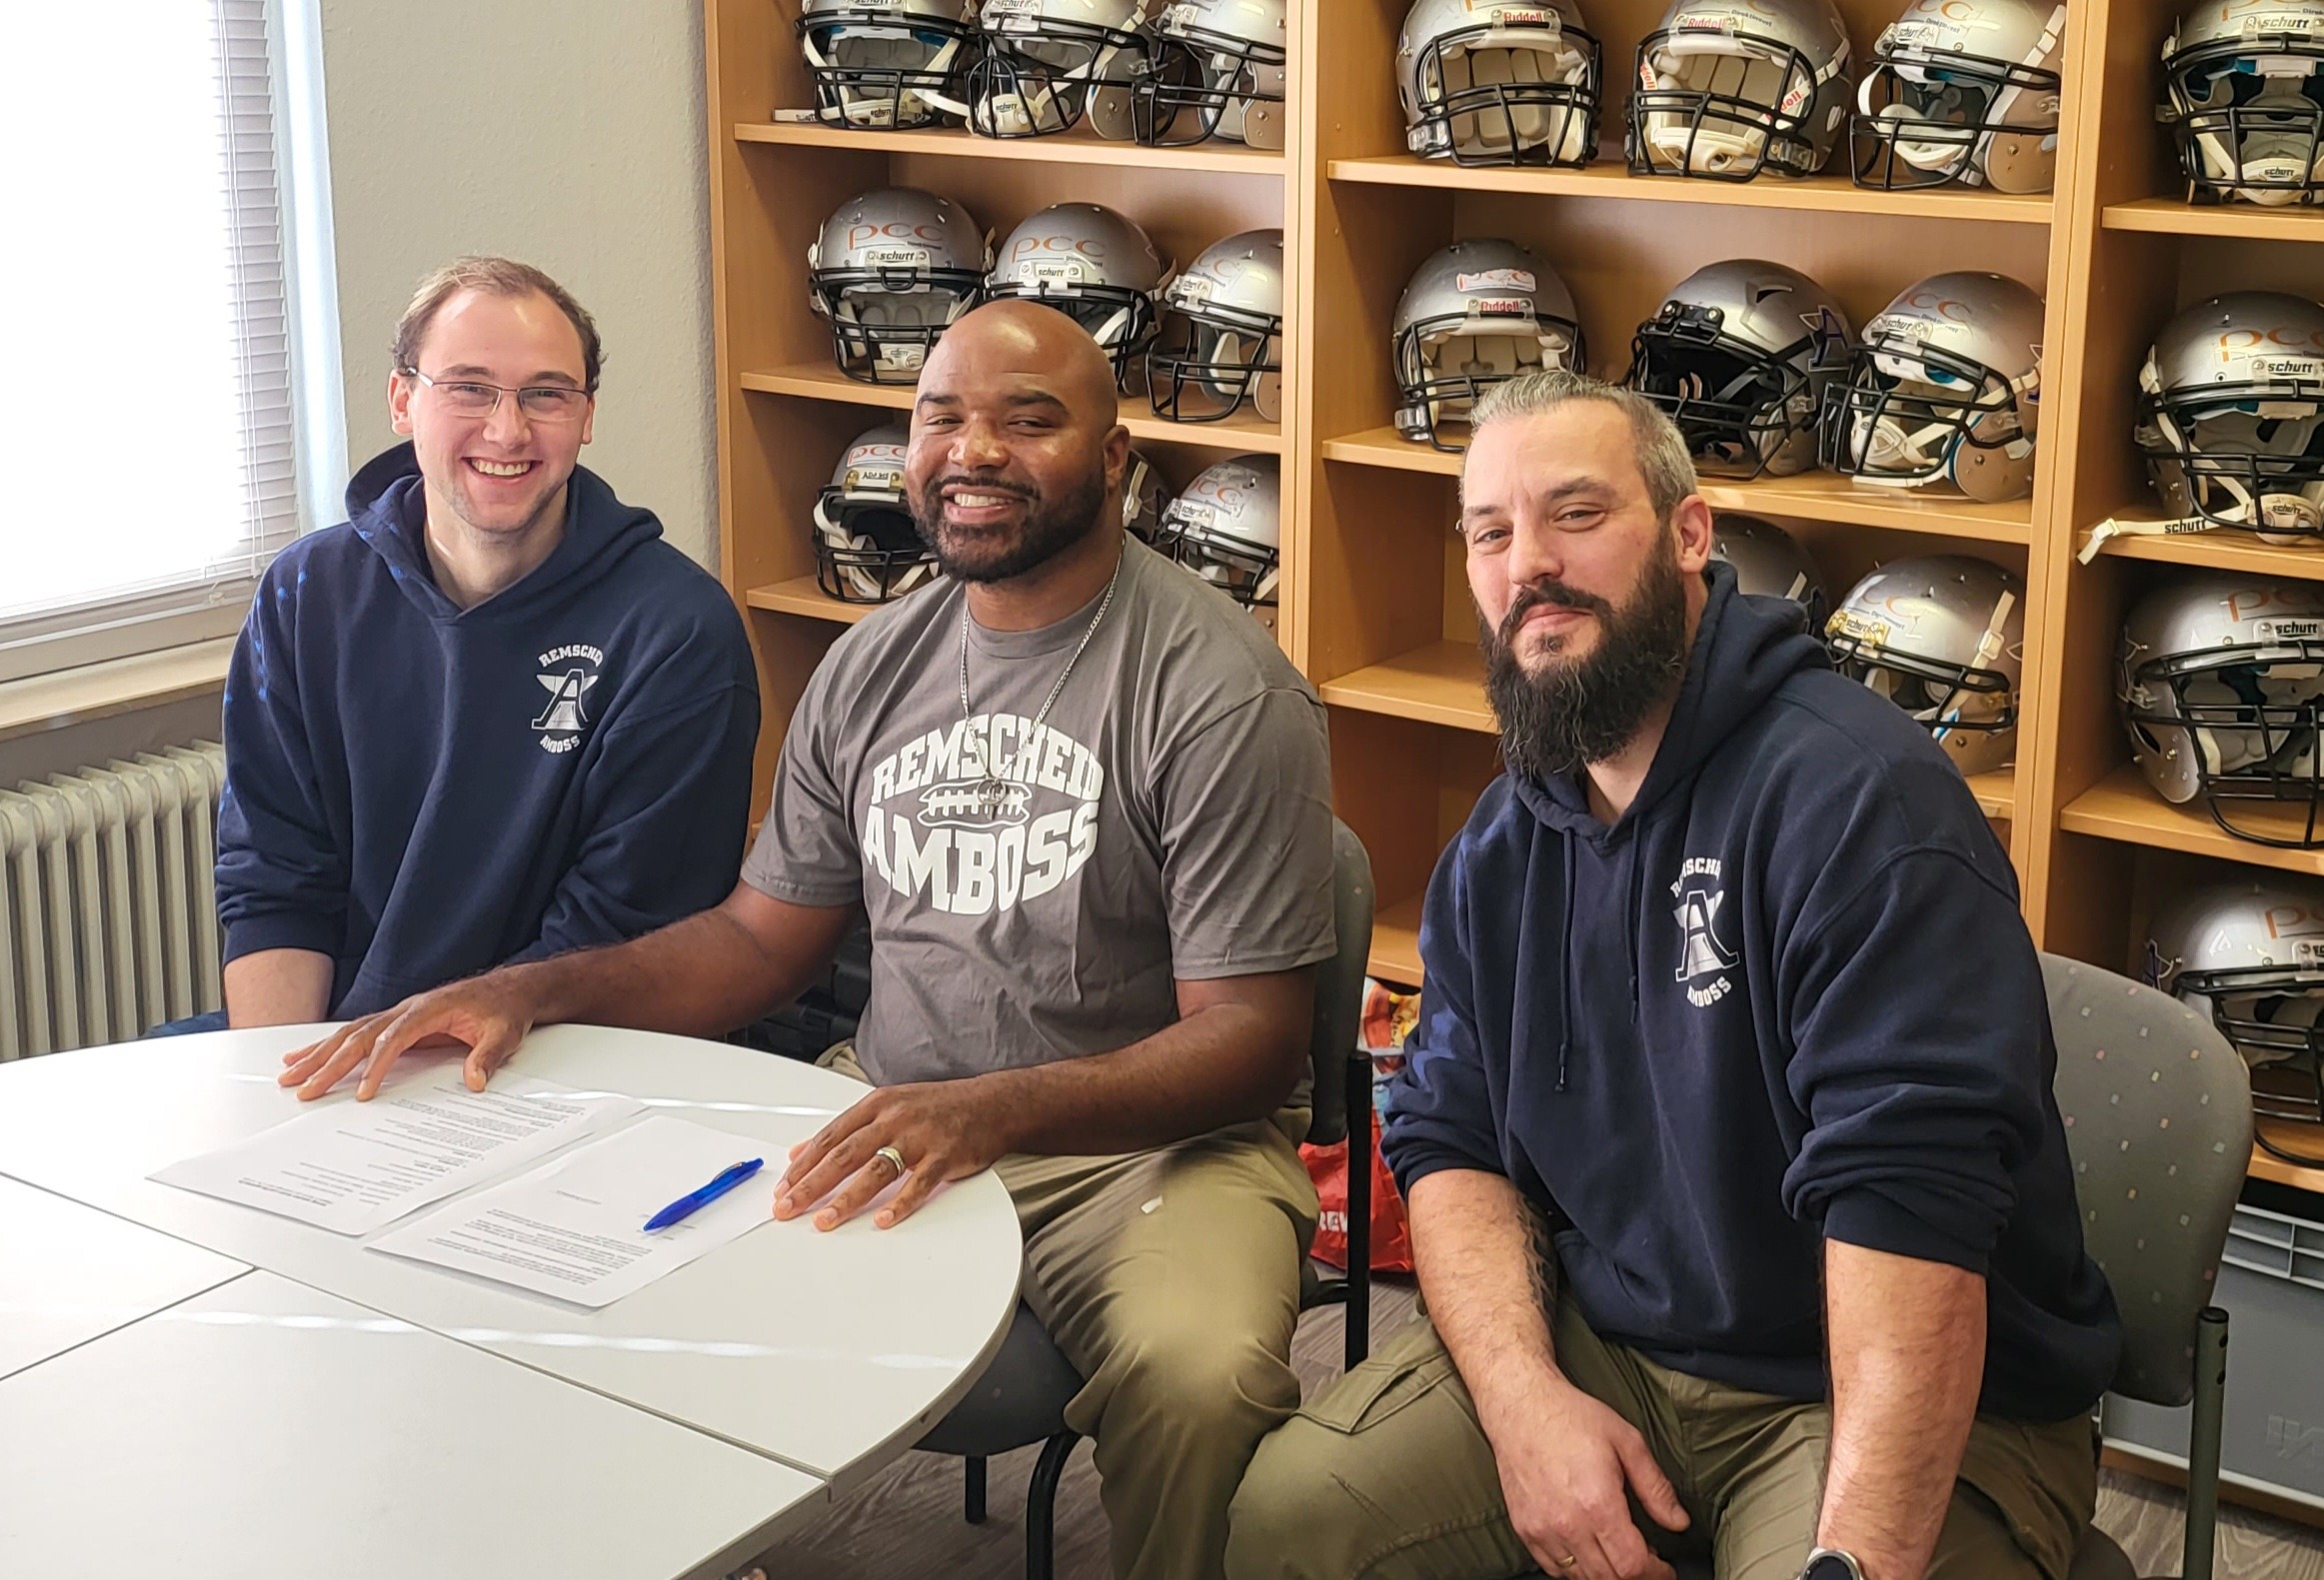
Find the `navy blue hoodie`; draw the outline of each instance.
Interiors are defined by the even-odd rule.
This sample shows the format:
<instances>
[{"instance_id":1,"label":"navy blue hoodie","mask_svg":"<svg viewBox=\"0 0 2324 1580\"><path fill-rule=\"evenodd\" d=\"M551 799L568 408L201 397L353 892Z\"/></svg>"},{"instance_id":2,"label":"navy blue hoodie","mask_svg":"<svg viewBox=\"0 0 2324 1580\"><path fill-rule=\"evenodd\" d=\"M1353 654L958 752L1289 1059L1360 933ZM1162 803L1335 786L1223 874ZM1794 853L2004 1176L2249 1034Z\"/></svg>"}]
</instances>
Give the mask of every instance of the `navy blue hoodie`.
<instances>
[{"instance_id":1,"label":"navy blue hoodie","mask_svg":"<svg viewBox=\"0 0 2324 1580\"><path fill-rule=\"evenodd\" d=\"M305 538L277 558L264 579L234 655L223 712L229 779L221 811L217 892L228 957L291 946L334 958L331 1015L353 1017L496 964L622 940L719 902L735 883L746 825L759 712L755 670L739 614L716 581L665 542L652 513L625 505L590 471L573 472L565 537L542 566L501 594L464 612L435 586L425 550L425 494L409 443L374 459L350 483L350 523Z\"/></svg>"},{"instance_id":2,"label":"navy blue hoodie","mask_svg":"<svg viewBox=\"0 0 2324 1580\"><path fill-rule=\"evenodd\" d=\"M1831 672L1789 603L1737 595L1729 568L1712 565L1709 597L1667 732L1632 805L1610 826L1595 819L1578 780L1496 779L1434 870L1421 923L1424 996L1406 1067L1389 1088L1382 1146L1402 1188L1440 1168L1502 1172L1548 1213L1565 1286L1594 1331L1684 1373L1800 1400L1824 1395L1820 1260L1824 1238L1967 1268L1987 1277L1989 1332L1981 1408L2020 1420L2052 1422L2088 1409L2114 1373L2121 1332L2107 1284L2084 1252L2063 1128L2051 1091L2055 1059L2037 956L2019 914L2012 868L1960 777L1923 730L1887 700Z\"/></svg>"}]
</instances>

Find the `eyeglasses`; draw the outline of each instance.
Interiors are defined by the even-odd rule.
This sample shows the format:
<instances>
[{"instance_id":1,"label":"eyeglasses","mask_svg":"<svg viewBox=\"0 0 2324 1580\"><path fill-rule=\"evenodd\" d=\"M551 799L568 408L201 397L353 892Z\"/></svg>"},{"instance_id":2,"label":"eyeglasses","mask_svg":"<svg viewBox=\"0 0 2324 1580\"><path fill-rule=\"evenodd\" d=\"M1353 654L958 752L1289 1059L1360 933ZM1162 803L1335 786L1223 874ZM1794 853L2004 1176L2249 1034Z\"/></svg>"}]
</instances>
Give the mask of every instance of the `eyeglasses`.
<instances>
[{"instance_id":1,"label":"eyeglasses","mask_svg":"<svg viewBox=\"0 0 2324 1580\"><path fill-rule=\"evenodd\" d=\"M515 395L520 411L529 420L545 424L565 423L579 420L590 399L582 389L562 386L538 386L510 389L468 380L439 381L411 368L400 370L406 376L431 389L450 412L463 417L484 418L494 414L503 395Z\"/></svg>"}]
</instances>

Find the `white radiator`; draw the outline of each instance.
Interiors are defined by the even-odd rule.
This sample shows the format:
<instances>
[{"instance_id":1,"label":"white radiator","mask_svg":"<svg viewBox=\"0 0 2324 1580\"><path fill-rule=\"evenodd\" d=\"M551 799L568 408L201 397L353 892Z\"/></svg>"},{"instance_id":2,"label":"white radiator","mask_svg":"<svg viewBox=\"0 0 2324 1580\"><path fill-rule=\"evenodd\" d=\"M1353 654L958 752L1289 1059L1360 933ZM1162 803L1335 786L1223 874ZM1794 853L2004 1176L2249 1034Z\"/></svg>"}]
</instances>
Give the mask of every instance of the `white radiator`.
<instances>
[{"instance_id":1,"label":"white radiator","mask_svg":"<svg viewBox=\"0 0 2324 1580\"><path fill-rule=\"evenodd\" d=\"M224 751L217 743L197 742L189 749L172 749L0 791L0 1060L132 1038L159 1023L221 1006L220 937L214 902L215 816L225 777Z\"/></svg>"}]
</instances>

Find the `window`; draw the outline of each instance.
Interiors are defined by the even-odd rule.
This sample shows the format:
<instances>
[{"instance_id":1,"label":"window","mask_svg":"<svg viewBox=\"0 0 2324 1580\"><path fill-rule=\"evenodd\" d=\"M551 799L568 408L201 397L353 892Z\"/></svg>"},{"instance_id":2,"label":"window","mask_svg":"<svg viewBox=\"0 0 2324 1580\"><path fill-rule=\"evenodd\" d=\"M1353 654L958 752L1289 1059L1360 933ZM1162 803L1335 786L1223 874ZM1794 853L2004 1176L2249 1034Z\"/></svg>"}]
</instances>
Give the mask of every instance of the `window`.
<instances>
[{"instance_id":1,"label":"window","mask_svg":"<svg viewBox=\"0 0 2324 1580\"><path fill-rule=\"evenodd\" d=\"M311 0L132 0L132 4L10 6L0 18L0 145L9 148L4 242L0 242L0 309L9 324L0 376L0 444L8 451L7 496L0 504L0 681L233 633L268 559L302 530L302 497L345 468L326 209L303 198L323 194L319 61Z\"/></svg>"}]
</instances>

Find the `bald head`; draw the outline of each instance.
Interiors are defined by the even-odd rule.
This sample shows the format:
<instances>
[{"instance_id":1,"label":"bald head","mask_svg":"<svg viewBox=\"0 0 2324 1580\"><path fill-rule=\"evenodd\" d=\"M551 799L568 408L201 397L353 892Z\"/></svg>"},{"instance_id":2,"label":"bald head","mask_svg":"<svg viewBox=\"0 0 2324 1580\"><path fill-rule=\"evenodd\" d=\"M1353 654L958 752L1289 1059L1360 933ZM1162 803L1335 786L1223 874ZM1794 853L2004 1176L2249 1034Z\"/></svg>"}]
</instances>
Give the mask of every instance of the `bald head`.
<instances>
[{"instance_id":1,"label":"bald head","mask_svg":"<svg viewBox=\"0 0 2324 1580\"><path fill-rule=\"evenodd\" d=\"M968 581L1000 581L1026 573L1083 539L1110 517L1104 507L1118 495L1129 454L1129 435L1120 425L1114 364L1081 324L1053 308L1022 300L1005 300L978 307L946 330L923 368L915 398L906 485L920 530L950 574Z\"/></svg>"}]
</instances>

